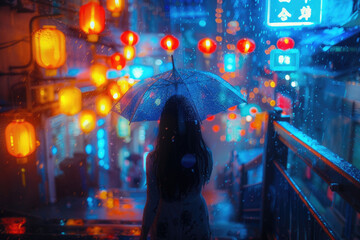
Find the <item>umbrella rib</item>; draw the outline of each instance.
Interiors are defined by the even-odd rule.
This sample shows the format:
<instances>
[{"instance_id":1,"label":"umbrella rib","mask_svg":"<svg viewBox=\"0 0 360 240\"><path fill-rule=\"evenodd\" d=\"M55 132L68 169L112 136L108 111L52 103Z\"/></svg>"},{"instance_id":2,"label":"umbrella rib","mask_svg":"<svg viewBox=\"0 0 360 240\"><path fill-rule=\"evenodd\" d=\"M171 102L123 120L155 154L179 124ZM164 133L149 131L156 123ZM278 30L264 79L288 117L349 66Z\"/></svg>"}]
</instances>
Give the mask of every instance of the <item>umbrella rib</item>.
<instances>
[{"instance_id":1,"label":"umbrella rib","mask_svg":"<svg viewBox=\"0 0 360 240\"><path fill-rule=\"evenodd\" d=\"M139 99L140 103L141 101L146 93L147 93L158 80L156 81L154 81L149 87L142 95ZM129 121L132 122L132 118L133 119L135 115L138 110L138 108L136 108L136 109L132 115ZM136 106L139 106L139 104L136 104Z\"/></svg>"},{"instance_id":2,"label":"umbrella rib","mask_svg":"<svg viewBox=\"0 0 360 240\"><path fill-rule=\"evenodd\" d=\"M198 117L200 120L201 122L202 120L197 109L195 104L192 98L191 93L188 87L187 86L187 85L183 79L181 78L180 78L185 86L187 90L188 91L190 96L190 100L192 101L193 105L194 108L196 112Z\"/></svg>"}]
</instances>

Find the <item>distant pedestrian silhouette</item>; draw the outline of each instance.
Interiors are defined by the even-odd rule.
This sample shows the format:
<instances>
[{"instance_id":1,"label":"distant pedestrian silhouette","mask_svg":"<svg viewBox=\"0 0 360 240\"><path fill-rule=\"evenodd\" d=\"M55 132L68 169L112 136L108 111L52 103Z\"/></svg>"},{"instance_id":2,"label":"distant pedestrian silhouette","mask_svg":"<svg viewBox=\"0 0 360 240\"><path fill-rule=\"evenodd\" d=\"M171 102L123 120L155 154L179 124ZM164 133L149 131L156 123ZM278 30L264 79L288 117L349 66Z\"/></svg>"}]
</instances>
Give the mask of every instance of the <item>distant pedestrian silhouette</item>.
<instances>
[{"instance_id":1,"label":"distant pedestrian silhouette","mask_svg":"<svg viewBox=\"0 0 360 240\"><path fill-rule=\"evenodd\" d=\"M149 154L146 160L147 198L143 216L141 239L145 239L150 231L151 239L169 239L174 240L179 239L210 239L210 232L208 210L204 199L201 194L201 190L205 183L209 181L213 165L211 152L207 147L202 137L200 125L200 120L195 110L187 98L176 95L168 99L164 107L160 118L159 131L155 150Z\"/></svg>"}]
</instances>

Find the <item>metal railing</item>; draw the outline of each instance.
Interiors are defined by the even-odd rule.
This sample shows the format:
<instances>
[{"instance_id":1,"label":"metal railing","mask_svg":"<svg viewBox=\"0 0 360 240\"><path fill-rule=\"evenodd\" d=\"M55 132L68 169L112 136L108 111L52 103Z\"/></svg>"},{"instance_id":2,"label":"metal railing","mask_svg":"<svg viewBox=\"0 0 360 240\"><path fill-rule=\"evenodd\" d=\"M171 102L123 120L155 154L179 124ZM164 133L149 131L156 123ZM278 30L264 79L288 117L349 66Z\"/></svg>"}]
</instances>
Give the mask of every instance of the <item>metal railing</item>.
<instances>
[{"instance_id":1,"label":"metal railing","mask_svg":"<svg viewBox=\"0 0 360 240\"><path fill-rule=\"evenodd\" d=\"M264 150L261 161L256 159L240 168L241 174L240 183L240 201L240 211L242 220L259 219L261 223L262 239L338 239L343 238L350 239L354 238L352 228L356 212L360 213L360 170L327 149L288 123L289 117L281 116L281 109L269 113ZM337 193L353 210L347 212L345 217L346 229L341 236L335 232L302 191L288 171L288 151L291 151L327 183L332 191ZM250 186L246 186L246 171L258 166L263 162L263 182ZM254 204L255 208L249 208L253 199L261 199L261 204ZM261 187L261 194L255 192ZM249 216L249 212L258 212Z\"/></svg>"}]
</instances>

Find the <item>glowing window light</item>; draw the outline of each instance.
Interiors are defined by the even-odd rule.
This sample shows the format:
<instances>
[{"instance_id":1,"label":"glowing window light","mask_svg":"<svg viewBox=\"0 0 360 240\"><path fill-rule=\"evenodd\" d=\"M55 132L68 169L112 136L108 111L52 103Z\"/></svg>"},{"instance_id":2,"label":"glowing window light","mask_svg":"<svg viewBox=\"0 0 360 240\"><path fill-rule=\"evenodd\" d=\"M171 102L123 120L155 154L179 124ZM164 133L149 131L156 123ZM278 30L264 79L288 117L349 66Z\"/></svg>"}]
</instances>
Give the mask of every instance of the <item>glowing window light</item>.
<instances>
[{"instance_id":1,"label":"glowing window light","mask_svg":"<svg viewBox=\"0 0 360 240\"><path fill-rule=\"evenodd\" d=\"M92 153L93 149L92 145L91 144L87 144L85 148L85 152L89 155Z\"/></svg>"}]
</instances>

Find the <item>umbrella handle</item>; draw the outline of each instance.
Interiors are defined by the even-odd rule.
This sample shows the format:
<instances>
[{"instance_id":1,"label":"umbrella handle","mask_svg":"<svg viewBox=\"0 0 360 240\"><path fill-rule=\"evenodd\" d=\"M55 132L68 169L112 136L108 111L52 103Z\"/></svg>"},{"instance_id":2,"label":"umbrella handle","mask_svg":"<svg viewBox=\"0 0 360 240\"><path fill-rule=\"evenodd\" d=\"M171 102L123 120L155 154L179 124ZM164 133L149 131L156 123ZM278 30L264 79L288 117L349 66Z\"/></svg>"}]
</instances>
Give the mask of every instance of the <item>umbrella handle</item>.
<instances>
[{"instance_id":1,"label":"umbrella handle","mask_svg":"<svg viewBox=\"0 0 360 240\"><path fill-rule=\"evenodd\" d=\"M172 54L171 57L172 62L173 70L175 70L174 58Z\"/></svg>"}]
</instances>

